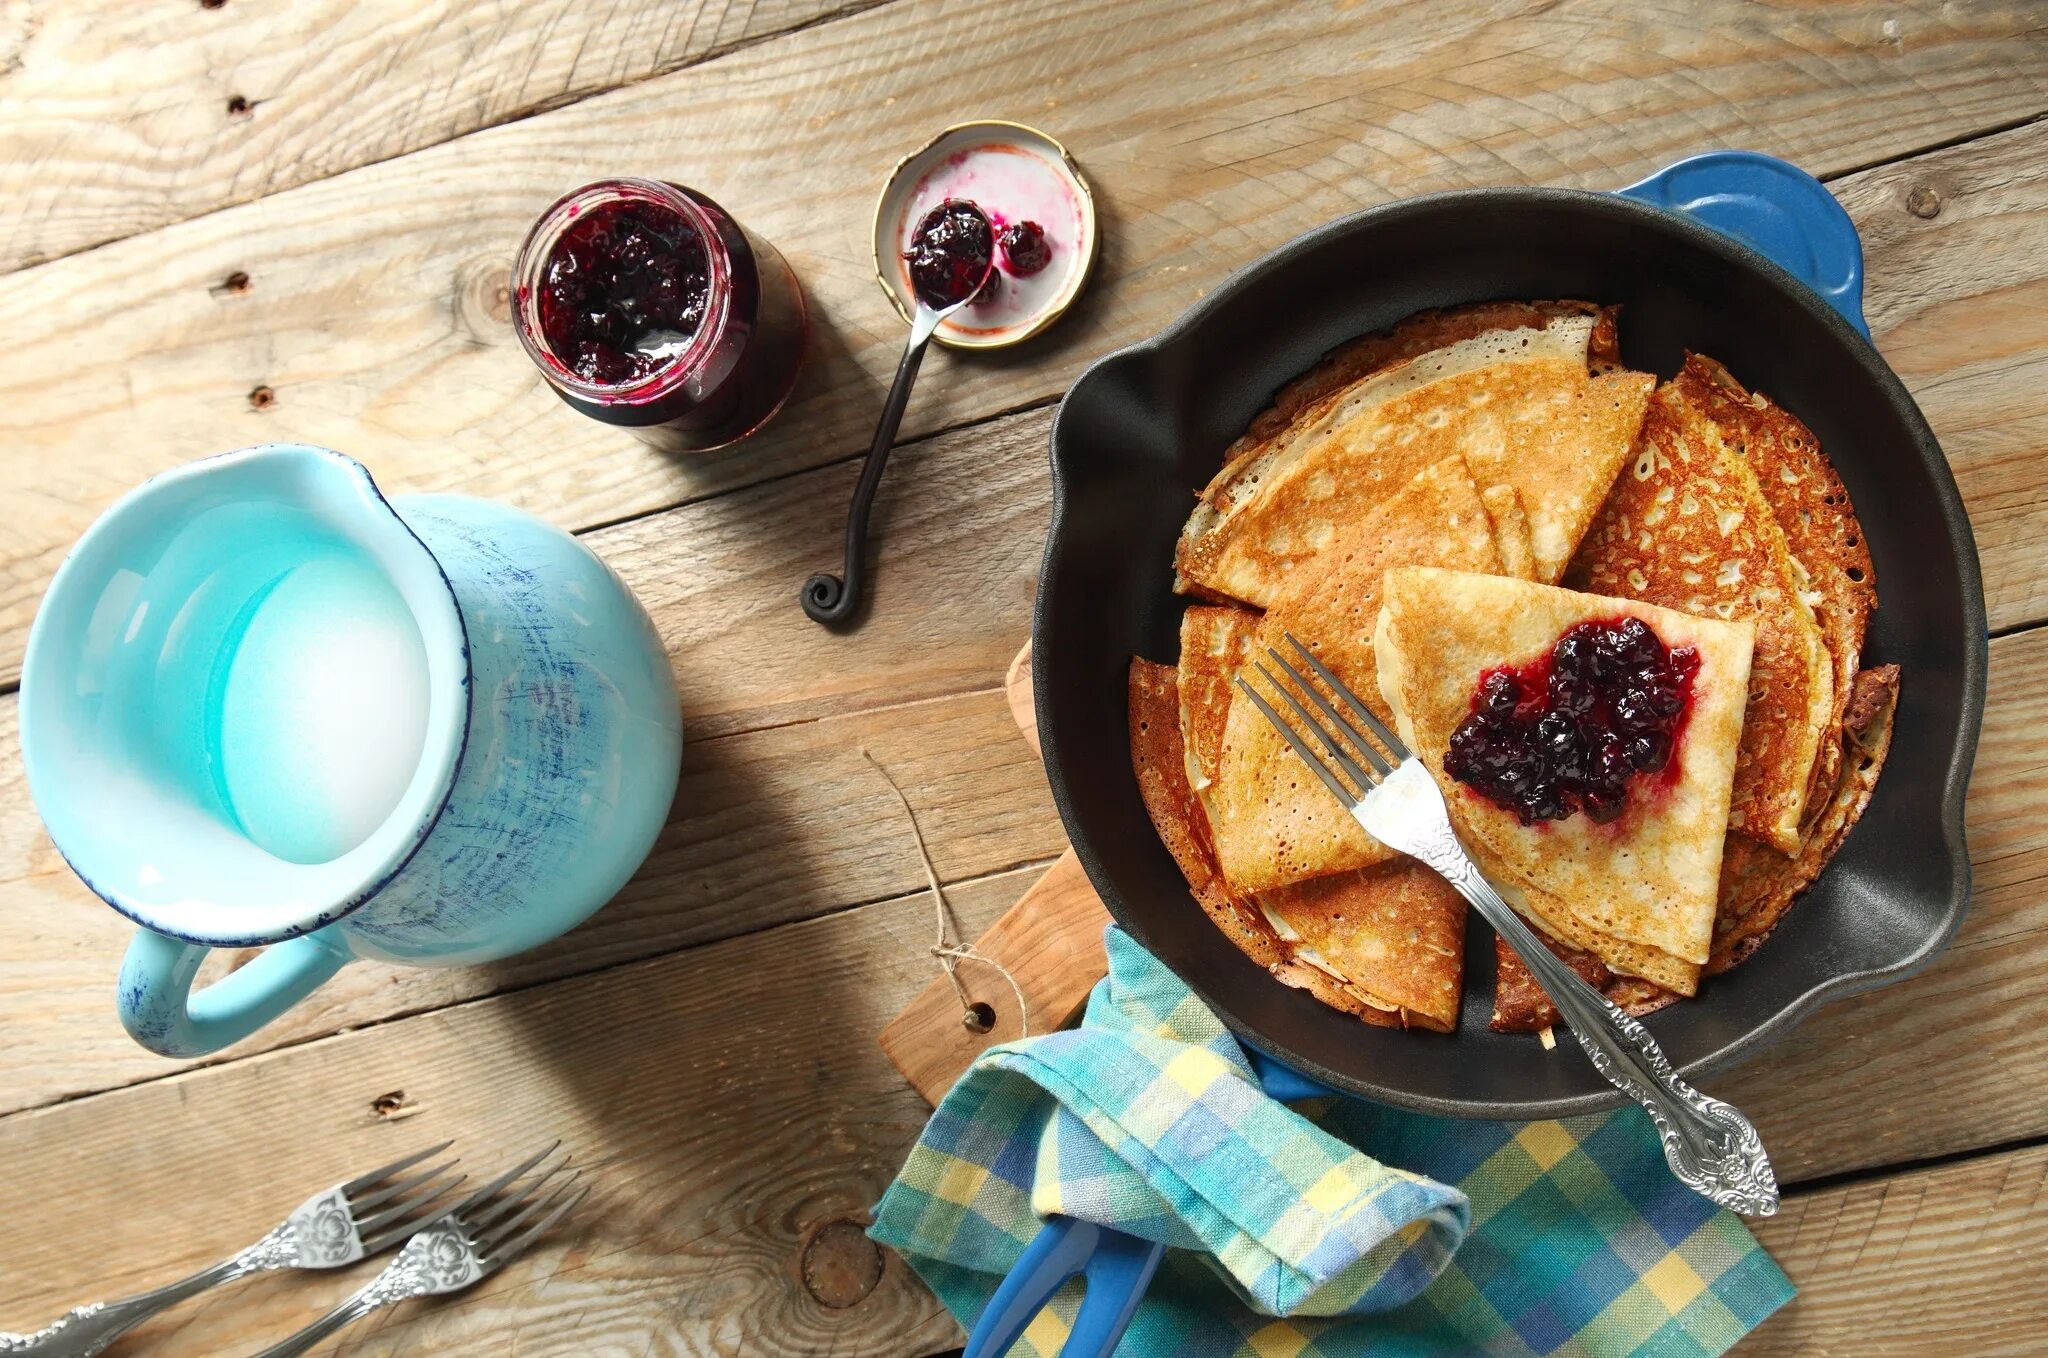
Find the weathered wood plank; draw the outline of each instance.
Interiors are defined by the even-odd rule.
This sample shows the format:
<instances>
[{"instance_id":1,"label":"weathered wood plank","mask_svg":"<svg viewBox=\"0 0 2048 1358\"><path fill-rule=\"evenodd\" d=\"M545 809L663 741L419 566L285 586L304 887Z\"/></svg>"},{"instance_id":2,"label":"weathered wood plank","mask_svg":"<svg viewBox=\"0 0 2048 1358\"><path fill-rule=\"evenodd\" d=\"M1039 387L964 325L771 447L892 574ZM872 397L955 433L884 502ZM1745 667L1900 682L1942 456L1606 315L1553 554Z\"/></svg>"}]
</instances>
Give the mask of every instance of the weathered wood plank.
<instances>
[{"instance_id":1,"label":"weathered wood plank","mask_svg":"<svg viewBox=\"0 0 2048 1358\"><path fill-rule=\"evenodd\" d=\"M859 753L864 745L911 799L936 867L946 881L978 876L1058 856L1065 844L1036 756L1015 731L998 690L689 744L675 812L647 863L619 897L575 932L543 949L479 969L394 969L376 963L353 966L275 1024L230 1052L243 1055L357 1025L686 947L913 891L925 882L911 830L890 790ZM161 1075L182 1066L142 1052L120 1029L113 1007L113 981L130 927L88 894L44 842L36 847L34 874L0 884L0 1025L10 1036L0 1055L0 1112Z\"/></svg>"},{"instance_id":2,"label":"weathered wood plank","mask_svg":"<svg viewBox=\"0 0 2048 1358\"><path fill-rule=\"evenodd\" d=\"M1379 1L1336 10L1277 1L1207 8L1162 0L1023 0L994 9L903 0L596 98L18 273L0 299L14 358L0 382L0 680L11 674L34 602L65 546L111 498L167 463L265 439L298 437L362 455L391 488L490 493L572 525L600 524L859 450L901 346L901 327L868 275L867 221L877 180L895 157L962 113L956 54L974 50L977 107L1040 120L1069 139L1099 187L1109 241L1092 291L1056 331L1013 356L933 360L905 427L911 435L1053 396L1094 356L1157 329L1231 269L1332 216L1404 194L1457 185L1531 181L1611 187L1692 150L1753 145L1827 174L1869 163L2048 108L2048 48L2023 5L1839 2L1791 9L1730 0L1647 16L1619 0L1582 4ZM555 403L512 342L506 319L506 267L535 210L571 182L619 170L674 175L710 192L783 249L805 280L819 320L815 359L790 411L745 448L686 460L659 455ZM2018 216L2004 245L2012 275L2040 272L2040 232ZM1920 286L1873 259L1874 286Z\"/></svg>"},{"instance_id":3,"label":"weathered wood plank","mask_svg":"<svg viewBox=\"0 0 2048 1358\"><path fill-rule=\"evenodd\" d=\"M2048 122L2035 124L1852 177L1832 186L1858 223L1870 272L1869 320L1881 350L1911 390L1939 437L1966 499L1984 568L1986 603L1994 630L2048 618L2048 560L2039 548L2048 531L2048 499L2041 484L2048 471Z\"/></svg>"},{"instance_id":4,"label":"weathered wood plank","mask_svg":"<svg viewBox=\"0 0 2048 1358\"><path fill-rule=\"evenodd\" d=\"M594 539L655 608L682 679L690 741L682 803L656 857L621 900L564 943L488 972L353 970L245 1051L585 969L913 889L919 870L885 790L854 749L867 732L922 811L942 870L952 877L1057 854L1063 841L1030 750L1014 735L994 686L1026 624L1041 527L1044 411L908 446L883 491L877 612L865 630L839 637L810 625L792 602L801 567L771 531L778 522L806 541L837 521L854 469L837 465L604 531ZM2040 1082L1989 1079L1969 1097L1967 1116L1937 1118L1911 1082L1847 1079L1845 1062L1897 1071L1887 1054L1908 1034L1977 1071L1991 1052L2023 1055L2043 994L2027 963L2041 927L2035 879L2048 875L2039 748L2048 719L2048 639L2028 633L1995 644L1992 713L1971 808L1980 902L1952 957L1916 984L1828 1010L1773 1057L1798 1078L1779 1081L1759 1070L1731 1084L1772 1128L1800 1123L1812 1107L1857 1126L1868 1107L1885 1107L1888 1117L1857 1134L1861 1164L2011 1140L2048 1126ZM12 752L0 760L0 908L18 924L0 936L0 1025L15 1035L0 1063L0 1108L21 1107L144 1078L167 1068L131 1045L114 1024L108 992L125 930L74 884L37 828ZM707 742L702 733L853 712L897 694L938 696L953 688L988 689L980 695ZM1823 1172L1856 1146L1826 1142L1780 1149L1795 1174ZM0 749L15 750L13 698L0 699ZM917 751L906 772L891 751Z\"/></svg>"},{"instance_id":5,"label":"weathered wood plank","mask_svg":"<svg viewBox=\"0 0 2048 1358\"><path fill-rule=\"evenodd\" d=\"M1757 1234L1801 1289L1800 1295L1736 1350L1744 1358L1821 1358L1825 1355L1892 1358L1969 1355L1973 1358L2028 1358L2041 1352L2043 1325L2048 1319L2048 1253L2040 1242L2048 1220L2048 1148L2036 1147L1788 1198L1780 1217L1757 1224Z\"/></svg>"},{"instance_id":6,"label":"weathered wood plank","mask_svg":"<svg viewBox=\"0 0 2048 1358\"><path fill-rule=\"evenodd\" d=\"M805 1245L819 1248L831 1223L851 1220L877 1198L928 1111L871 1039L888 1016L927 980L928 903L918 896L345 1035L0 1120L0 1160L39 1171L0 1176L0 1257L10 1261L0 1325L33 1324L87 1295L114 1294L158 1283L213 1259L263 1229L302 1193L403 1151L448 1136L475 1170L503 1162L542 1137L562 1136L597 1187L576 1222L525 1262L464 1299L440 1306L415 1306L363 1327L350 1351L361 1354L502 1354L516 1337L526 1343L576 1340L576 1352L597 1354L928 1354L958 1342L958 1331L894 1258L865 1261L879 1278L824 1302L802 1283ZM1804 1297L1758 1336L1756 1353L2031 1353L2047 1257L2039 1247L2048 1150L2007 1154L1788 1198L1784 1216L1760 1226ZM168 1357L249 1351L300 1322L361 1279L263 1279L167 1316L134 1341ZM971 883L953 892L965 930L984 927L1036 875L1032 869ZM111 1233L95 1212L42 1210L51 1200L122 1204L124 1229ZM1941 1094L1952 1070L1915 1062L1927 1103L1963 1110ZM834 1247L857 1249L847 1227L832 1228ZM206 1211L193 1211L193 1185L204 1185ZM1794 1134L1828 1134L1809 1119ZM146 1127L150 1154L133 1154Z\"/></svg>"},{"instance_id":7,"label":"weathered wood plank","mask_svg":"<svg viewBox=\"0 0 2048 1358\"><path fill-rule=\"evenodd\" d=\"M909 1353L957 1343L957 1331L898 1259L886 1259L876 1288L849 1304L825 1305L801 1284L803 1246L827 1224L858 1217L879 1195L930 1110L881 1055L872 1037L931 974L928 902L920 894L582 979L452 1009L0 1121L0 1162L36 1170L0 1175L0 1327L31 1326L86 1298L119 1295L174 1278L252 1240L308 1192L422 1145L452 1137L472 1174L509 1162L535 1143L560 1136L584 1166L594 1194L567 1229L497 1280L446 1304L409 1306L351 1331L352 1354L509 1352L515 1333L536 1351L607 1355ZM255 1352L365 1280L361 1270L338 1276L257 1279L167 1316L128 1342L164 1357ZM981 930L1040 872L1035 867L954 889L964 931ZM120 1204L120 1230L87 1204Z\"/></svg>"},{"instance_id":8,"label":"weathered wood plank","mask_svg":"<svg viewBox=\"0 0 2048 1358\"><path fill-rule=\"evenodd\" d=\"M298 1010L238 1050L242 1054L677 948L916 889L923 875L892 797L856 752L864 738L916 805L942 877L954 880L1057 854L1063 842L1033 755L1011 728L1000 693L993 692L731 737L694 746L686 805L718 809L673 821L652 863L618 901L560 943L497 967L452 972L353 967ZM1786 1181L2026 1139L2048 1131L2048 1056L2036 1038L2048 1020L2048 984L2038 964L2048 913L2039 884L2048 872L2048 760L2041 753L2048 724L2048 629L1994 642L1991 707L1970 806L1978 891L1971 915L1947 956L1915 980L1826 1009L1752 1065L1709 1083L1757 1117ZM57 867L0 889L0 1026L10 1037L0 1056L0 1108L15 1109L139 1080L176 1068L133 1047L114 1020L109 987L126 929ZM894 1009L863 1036L870 1044ZM430 1014L397 1025L432 1025Z\"/></svg>"},{"instance_id":9,"label":"weathered wood plank","mask_svg":"<svg viewBox=\"0 0 2048 1358\"><path fill-rule=\"evenodd\" d=\"M868 613L852 631L827 630L801 612L797 592L813 570L835 563L859 462L837 464L600 530L585 539L632 586L653 617L676 667L689 733L718 734L999 685L1030 623L1050 501L1047 448L1051 411L1036 411L949 433L896 450L872 511Z\"/></svg>"},{"instance_id":10,"label":"weathered wood plank","mask_svg":"<svg viewBox=\"0 0 2048 1358\"><path fill-rule=\"evenodd\" d=\"M652 953L909 891L923 880L913 844L889 790L857 754L864 741L910 795L940 870L953 879L1056 856L1065 845L1035 753L1018 734L1000 685L1029 620L1046 501L1043 412L903 448L876 504L875 614L863 628L842 636L817 627L796 606L805 563L776 527L807 543L836 539L856 468L843 463L604 531L594 542L652 606L676 665L688 734L676 813L649 863L614 905L559 945L498 967L461 973L353 968L244 1051ZM127 928L75 883L35 819L18 756L18 699L4 695L0 711L0 917L21 923L0 934L0 1024L23 1034L0 1058L0 1111L143 1078L173 1068L133 1047L114 1023L110 987Z\"/></svg>"},{"instance_id":11,"label":"weathered wood plank","mask_svg":"<svg viewBox=\"0 0 2048 1358\"><path fill-rule=\"evenodd\" d=\"M462 0L206 4L196 0L32 0L0 14L0 143L10 150L0 169L0 271L81 250L392 157L653 75L877 0L603 0L533 0L513 5L479 5Z\"/></svg>"}]
</instances>

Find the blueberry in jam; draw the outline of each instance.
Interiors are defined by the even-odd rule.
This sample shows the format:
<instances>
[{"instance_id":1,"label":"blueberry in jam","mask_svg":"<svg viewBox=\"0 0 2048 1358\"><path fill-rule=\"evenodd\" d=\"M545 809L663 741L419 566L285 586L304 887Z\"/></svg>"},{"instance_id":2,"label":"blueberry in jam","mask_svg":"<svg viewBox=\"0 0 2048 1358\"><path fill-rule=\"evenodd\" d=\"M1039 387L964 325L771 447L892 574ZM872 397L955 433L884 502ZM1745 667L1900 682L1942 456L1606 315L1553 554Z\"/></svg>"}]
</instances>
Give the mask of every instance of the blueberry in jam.
<instances>
[{"instance_id":1,"label":"blueberry in jam","mask_svg":"<svg viewBox=\"0 0 2048 1358\"><path fill-rule=\"evenodd\" d=\"M1669 649L1642 620L1632 617L1580 624L1563 633L1549 654L1525 666L1493 669L1482 676L1466 719L1454 730L1444 765L1447 774L1518 816L1523 824L1562 819L1581 811L1598 824L1614 821L1624 812L1635 779L1660 774L1669 765L1689 709L1699 658L1694 648Z\"/></svg>"},{"instance_id":2,"label":"blueberry in jam","mask_svg":"<svg viewBox=\"0 0 2048 1358\"><path fill-rule=\"evenodd\" d=\"M918 299L935 310L944 310L971 296L979 303L994 297L997 279L992 266L995 242L992 224L977 206L964 199L946 199L926 213L913 232L909 249L904 254Z\"/></svg>"},{"instance_id":3,"label":"blueberry in jam","mask_svg":"<svg viewBox=\"0 0 2048 1358\"><path fill-rule=\"evenodd\" d=\"M1051 260L1051 247L1042 227L1034 221L1026 220L1014 223L1005 229L998 238L1007 269L1013 276L1024 277L1033 275L1043 270Z\"/></svg>"},{"instance_id":4,"label":"blueberry in jam","mask_svg":"<svg viewBox=\"0 0 2048 1358\"><path fill-rule=\"evenodd\" d=\"M618 386L644 377L678 358L703 324L710 285L705 244L694 228L673 212L652 202L614 201L592 207L561 234L546 263L539 300L540 328L546 344L568 368L587 381Z\"/></svg>"}]
</instances>

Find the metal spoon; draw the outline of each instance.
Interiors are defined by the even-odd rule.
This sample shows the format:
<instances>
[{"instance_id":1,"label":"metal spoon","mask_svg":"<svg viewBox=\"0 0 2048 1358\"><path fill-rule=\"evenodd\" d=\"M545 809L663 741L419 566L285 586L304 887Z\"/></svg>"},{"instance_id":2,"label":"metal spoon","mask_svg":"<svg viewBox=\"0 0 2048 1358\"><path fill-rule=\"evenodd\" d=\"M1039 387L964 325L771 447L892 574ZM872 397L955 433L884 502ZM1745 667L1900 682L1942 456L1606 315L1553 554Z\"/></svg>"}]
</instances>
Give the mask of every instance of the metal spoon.
<instances>
[{"instance_id":1,"label":"metal spoon","mask_svg":"<svg viewBox=\"0 0 2048 1358\"><path fill-rule=\"evenodd\" d=\"M988 227L991 244L990 263L982 278L956 302L937 310L913 290L918 305L911 321L909 338L886 401L869 454L855 489L846 526L842 575L820 572L808 578L800 597L805 613L821 624L841 624L851 617L861 601L865 580L864 554L870 510L925 351L940 323L971 302L996 268L993 226L978 207L973 208Z\"/></svg>"}]
</instances>

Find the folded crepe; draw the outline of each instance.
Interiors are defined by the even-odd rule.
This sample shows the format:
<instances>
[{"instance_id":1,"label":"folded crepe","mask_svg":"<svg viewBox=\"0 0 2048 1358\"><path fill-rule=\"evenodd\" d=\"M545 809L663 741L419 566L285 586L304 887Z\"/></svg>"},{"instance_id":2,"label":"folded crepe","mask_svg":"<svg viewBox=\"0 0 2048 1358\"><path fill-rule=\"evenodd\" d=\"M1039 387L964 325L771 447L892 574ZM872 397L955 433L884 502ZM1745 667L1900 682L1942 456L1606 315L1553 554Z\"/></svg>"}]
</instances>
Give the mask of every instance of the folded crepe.
<instances>
[{"instance_id":1,"label":"folded crepe","mask_svg":"<svg viewBox=\"0 0 2048 1358\"><path fill-rule=\"evenodd\" d=\"M1692 354L1674 383L1712 419L1723 441L1751 466L1786 540L1794 569L1832 662L1835 698L1829 721L1839 725L1861 680L1861 650L1869 618L1877 603L1875 569L1847 491L1812 432L1802 422L1761 394L1747 391L1718 361ZM1820 745L1807 804L1807 820L1812 821L1827 789L1839 783L1845 742L1829 738Z\"/></svg>"},{"instance_id":2,"label":"folded crepe","mask_svg":"<svg viewBox=\"0 0 2048 1358\"><path fill-rule=\"evenodd\" d=\"M1730 824L1788 855L1797 853L1818 757L1845 703L1849 683L1837 684L1836 663L1811 607L1811 576L1790 550L1787 533L1746 447L1765 453L1769 439L1744 439L1733 419L1760 416L1694 357L1675 380L1659 388L1651 401L1634 458L1622 471L1572 563L1568 583L1587 591L1650 602L1704 617L1752 619L1756 628L1750 699L1736 769ZM1785 517L1798 524L1801 507L1788 503ZM1830 472L1809 484L1838 487ZM1854 675L1855 654L1837 645ZM1782 477L1789 464L1782 458L1769 470Z\"/></svg>"},{"instance_id":3,"label":"folded crepe","mask_svg":"<svg viewBox=\"0 0 2048 1358\"><path fill-rule=\"evenodd\" d=\"M1382 576L1389 567L1422 564L1491 574L1501 569L1493 520L1461 456L1425 468L1376 510L1342 527L1324 551L1293 573L1262 620L1245 610L1235 610L1257 634L1237 643L1237 665L1248 651L1263 660L1267 647L1291 656L1287 635L1301 639L1356 695L1377 704L1377 663L1372 644ZM1239 890L1256 891L1387 861L1399 855L1370 837L1346 809L1314 782L1285 741L1251 702L1232 691L1216 766L1200 784L1222 873ZM1183 682L1187 683L1190 652L1203 644L1183 627ZM1187 615L1211 615L1234 610L1191 608Z\"/></svg>"},{"instance_id":4,"label":"folded crepe","mask_svg":"<svg viewBox=\"0 0 2048 1358\"><path fill-rule=\"evenodd\" d=\"M1745 835L1731 833L1725 844L1712 948L1705 972L1716 975L1748 959L1779 924L1793 899L1819 875L1867 805L1888 748L1897 693L1898 667L1884 666L1859 673L1843 726L1845 757L1836 761L1837 781L1814 801L1819 808L1799 855L1789 858ZM1560 1016L1517 954L1496 936L1496 984L1491 1027L1497 1031L1535 1031L1555 1025ZM1673 1002L1680 996L1642 979L1618 975L1593 955L1543 936L1543 942L1624 1011L1641 1016Z\"/></svg>"},{"instance_id":5,"label":"folded crepe","mask_svg":"<svg viewBox=\"0 0 2048 1358\"><path fill-rule=\"evenodd\" d=\"M1655 379L1646 373L1592 370L1592 344L1604 316L1563 312L1541 316L1541 324L1488 329L1392 362L1295 409L1283 427L1238 450L1203 492L1176 548L1177 589L1269 608L1281 597L1288 577L1326 549L1345 525L1388 500L1427 467L1461 456L1482 490L1505 486L1515 491L1527 529L1533 577L1557 580L1635 441Z\"/></svg>"},{"instance_id":6,"label":"folded crepe","mask_svg":"<svg viewBox=\"0 0 2048 1358\"><path fill-rule=\"evenodd\" d=\"M1464 906L1439 879L1405 860L1375 872L1346 874L1281 890L1257 899L1229 890L1216 870L1200 800L1188 776L1202 761L1182 740L1184 700L1180 676L1174 668L1134 658L1130 673L1130 737L1133 765L1146 810L1204 912L1239 949L1283 983L1306 990L1324 1003L1380 1026L1416 1025L1447 1032L1456 1026L1461 972ZM1209 718L1198 698L1192 718L1197 727ZM1217 628L1228 627L1228 619L1208 619Z\"/></svg>"},{"instance_id":7,"label":"folded crepe","mask_svg":"<svg viewBox=\"0 0 2048 1358\"><path fill-rule=\"evenodd\" d=\"M1357 337L1327 354L1317 365L1279 390L1272 405L1251 420L1246 432L1225 451L1225 463L1263 448L1289 430L1306 411L1374 373L1419 355L1487 332L1542 328L1563 315L1583 317L1594 321L1588 341L1588 366L1596 374L1621 369L1618 341L1617 308L1576 300L1550 301L1498 301L1427 310L1411 315L1387 330Z\"/></svg>"},{"instance_id":8,"label":"folded crepe","mask_svg":"<svg viewBox=\"0 0 2048 1358\"><path fill-rule=\"evenodd\" d=\"M1783 535L1793 587L1810 610L1827 660L1821 671L1832 678L1795 838L1741 814L1725 845L1709 974L1724 971L1751 957L1832 858L1867 805L1888 749L1898 685L1896 666L1861 669L1863 640L1876 602L1875 570L1847 491L1810 429L1764 395L1746 390L1720 363L1692 353L1670 385L1671 399L1681 404L1745 465ZM1599 568L1594 559L1613 550L1605 508L1566 577L1572 583L1589 583L1600 568L1603 588L1632 597L1657 598L1648 571L1639 592L1616 562ZM1546 1004L1522 1003L1518 986L1528 975L1517 958L1500 968L1494 1025L1515 1028L1546 1026L1554 1017ZM1784 709L1782 700L1761 705L1753 697L1745 727L1744 748L1769 747L1760 713ZM1771 682L1761 668L1752 674L1752 692L1762 693ZM1625 475L1610 502L1622 498L1632 483ZM1760 667L1766 642L1760 626L1757 648ZM1823 686L1814 684L1810 696L1818 708ZM1659 421L1646 419L1646 442Z\"/></svg>"},{"instance_id":9,"label":"folded crepe","mask_svg":"<svg viewBox=\"0 0 2048 1358\"><path fill-rule=\"evenodd\" d=\"M1748 690L1753 624L1699 618L1655 606L1489 576L1422 568L1389 570L1382 585L1376 641L1380 688L1403 738L1437 777L1462 843L1505 898L1552 937L1595 954L1611 969L1689 996L1710 953L1733 774ZM1627 617L1642 619L1668 648L1692 647L1699 655L1686 722L1664 774L1633 785L1627 810L1611 824L1598 825L1582 814L1533 826L1448 777L1442 767L1452 732L1470 713L1477 683L1487 670L1543 657L1574 624Z\"/></svg>"}]
</instances>

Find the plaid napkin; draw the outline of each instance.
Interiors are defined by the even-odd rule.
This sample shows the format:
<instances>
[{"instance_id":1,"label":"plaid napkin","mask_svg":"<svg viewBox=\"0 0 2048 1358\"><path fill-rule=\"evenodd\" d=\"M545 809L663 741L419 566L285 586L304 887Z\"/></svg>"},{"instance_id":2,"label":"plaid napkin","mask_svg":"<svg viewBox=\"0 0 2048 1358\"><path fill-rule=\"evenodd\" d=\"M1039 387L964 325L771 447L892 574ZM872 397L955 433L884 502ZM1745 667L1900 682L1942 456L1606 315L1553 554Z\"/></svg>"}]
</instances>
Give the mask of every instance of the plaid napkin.
<instances>
[{"instance_id":1,"label":"plaid napkin","mask_svg":"<svg viewBox=\"0 0 2048 1358\"><path fill-rule=\"evenodd\" d=\"M1375 1355L1715 1355L1723 1352L1792 1296L1792 1285L1740 1221L1672 1180L1648 1118L1638 1109L1523 1124L1428 1118L1353 1099L1315 1099L1292 1111L1261 1093L1244 1052L1218 1020L1167 968L1115 927L1106 938L1110 966L1079 1029L990 1048L945 1098L876 1210L872 1236L899 1251L961 1322L970 1325L1049 1213L1065 1213L1173 1246L1118 1354L1232 1358ZM1054 1358L1082 1295L1075 1281L1034 1322L1012 1352Z\"/></svg>"}]
</instances>

